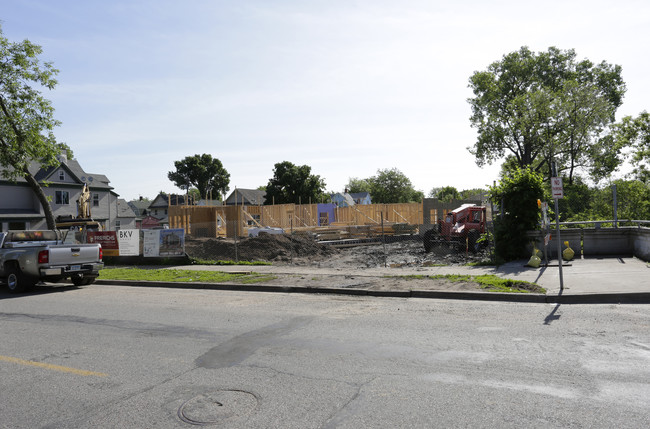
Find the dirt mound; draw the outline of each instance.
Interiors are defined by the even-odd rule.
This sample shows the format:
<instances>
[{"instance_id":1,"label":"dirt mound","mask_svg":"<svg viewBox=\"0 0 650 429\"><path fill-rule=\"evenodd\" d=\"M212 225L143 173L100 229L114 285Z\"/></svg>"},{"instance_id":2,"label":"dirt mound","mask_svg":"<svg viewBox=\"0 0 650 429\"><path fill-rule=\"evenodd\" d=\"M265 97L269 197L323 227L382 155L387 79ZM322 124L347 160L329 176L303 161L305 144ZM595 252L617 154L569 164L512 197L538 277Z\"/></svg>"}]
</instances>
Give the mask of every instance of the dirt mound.
<instances>
[{"instance_id":1,"label":"dirt mound","mask_svg":"<svg viewBox=\"0 0 650 429\"><path fill-rule=\"evenodd\" d=\"M447 247L438 251L425 252L421 240L415 239L383 244L377 243L340 249L319 243L309 236L301 235L264 235L235 241L230 239L198 238L186 238L185 251L190 257L209 260L250 261L267 261L279 265L316 265L326 268L345 268L402 267L416 267L442 265L462 265L472 262L480 262L488 257L486 252L474 254Z\"/></svg>"},{"instance_id":2,"label":"dirt mound","mask_svg":"<svg viewBox=\"0 0 650 429\"><path fill-rule=\"evenodd\" d=\"M293 235L295 236L265 234L258 237L247 238L237 241L226 239L198 238L194 239L190 238L186 239L185 248L187 254L191 257L210 260L270 261L279 262L299 259L320 260L337 253L337 249L319 243L309 236Z\"/></svg>"}]
</instances>

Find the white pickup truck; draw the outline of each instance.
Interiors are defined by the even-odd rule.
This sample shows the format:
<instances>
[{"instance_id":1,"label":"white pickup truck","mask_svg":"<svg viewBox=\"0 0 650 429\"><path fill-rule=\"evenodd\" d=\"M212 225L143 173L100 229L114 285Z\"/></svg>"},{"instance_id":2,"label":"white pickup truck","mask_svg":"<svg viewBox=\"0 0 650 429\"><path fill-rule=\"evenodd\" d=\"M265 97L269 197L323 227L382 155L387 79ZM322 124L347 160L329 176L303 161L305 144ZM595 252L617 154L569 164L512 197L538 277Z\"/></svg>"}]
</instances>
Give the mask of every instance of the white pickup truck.
<instances>
[{"instance_id":1,"label":"white pickup truck","mask_svg":"<svg viewBox=\"0 0 650 429\"><path fill-rule=\"evenodd\" d=\"M5 280L10 292L16 293L26 291L39 281L56 282L69 278L76 286L92 284L104 265L102 261L102 249L100 244L63 244L67 231L31 231L12 231L0 233L0 278Z\"/></svg>"}]
</instances>

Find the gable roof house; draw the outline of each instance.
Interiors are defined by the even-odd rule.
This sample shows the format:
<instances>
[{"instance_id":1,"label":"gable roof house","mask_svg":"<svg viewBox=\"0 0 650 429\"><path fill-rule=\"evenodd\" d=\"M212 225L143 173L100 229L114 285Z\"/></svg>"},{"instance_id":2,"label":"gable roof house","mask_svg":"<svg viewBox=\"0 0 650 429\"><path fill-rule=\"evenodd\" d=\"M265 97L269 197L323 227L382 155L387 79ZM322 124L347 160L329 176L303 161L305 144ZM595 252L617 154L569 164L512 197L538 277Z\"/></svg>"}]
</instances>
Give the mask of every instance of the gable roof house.
<instances>
[{"instance_id":1,"label":"gable roof house","mask_svg":"<svg viewBox=\"0 0 650 429\"><path fill-rule=\"evenodd\" d=\"M357 193L351 193L349 194L352 198L354 200L355 204L364 205L368 205L372 204L371 201L371 197L369 193L370 192L359 192Z\"/></svg>"},{"instance_id":2,"label":"gable roof house","mask_svg":"<svg viewBox=\"0 0 650 429\"><path fill-rule=\"evenodd\" d=\"M59 156L59 165L42 167L34 161L28 169L42 187L45 194L51 201L51 207L55 218L68 216L77 217L78 213L77 201L80 197L85 183L91 192L90 207L92 218L100 223L106 229L113 229L118 214L117 205L118 196L110 185L110 181L105 175L86 173L75 159L68 160L65 156ZM23 177L11 182L0 174L0 227L3 232L12 229L47 229L47 225L41 204Z\"/></svg>"},{"instance_id":3,"label":"gable roof house","mask_svg":"<svg viewBox=\"0 0 650 429\"><path fill-rule=\"evenodd\" d=\"M225 201L225 205L264 205L265 201L266 192L261 190L253 189L249 189L235 188L235 190L227 197Z\"/></svg>"},{"instance_id":4,"label":"gable roof house","mask_svg":"<svg viewBox=\"0 0 650 429\"><path fill-rule=\"evenodd\" d=\"M331 195L331 201L339 207L351 207L358 204L361 205L367 205L371 204L370 194L368 192L352 193L348 193L347 191L342 193L336 193Z\"/></svg>"},{"instance_id":5,"label":"gable roof house","mask_svg":"<svg viewBox=\"0 0 650 429\"><path fill-rule=\"evenodd\" d=\"M115 223L115 229L136 229L136 215L126 200L119 198L117 200L117 211Z\"/></svg>"},{"instance_id":6,"label":"gable roof house","mask_svg":"<svg viewBox=\"0 0 650 429\"><path fill-rule=\"evenodd\" d=\"M141 228L142 222L143 219L148 216L149 206L151 202L140 197L140 198L136 200L132 200L127 203L135 215L135 228Z\"/></svg>"},{"instance_id":7,"label":"gable roof house","mask_svg":"<svg viewBox=\"0 0 650 429\"><path fill-rule=\"evenodd\" d=\"M187 195L167 194L161 192L156 197L149 205L148 210L148 216L142 218L142 228L164 227L169 225L168 210L169 206L188 205L189 200Z\"/></svg>"}]
</instances>

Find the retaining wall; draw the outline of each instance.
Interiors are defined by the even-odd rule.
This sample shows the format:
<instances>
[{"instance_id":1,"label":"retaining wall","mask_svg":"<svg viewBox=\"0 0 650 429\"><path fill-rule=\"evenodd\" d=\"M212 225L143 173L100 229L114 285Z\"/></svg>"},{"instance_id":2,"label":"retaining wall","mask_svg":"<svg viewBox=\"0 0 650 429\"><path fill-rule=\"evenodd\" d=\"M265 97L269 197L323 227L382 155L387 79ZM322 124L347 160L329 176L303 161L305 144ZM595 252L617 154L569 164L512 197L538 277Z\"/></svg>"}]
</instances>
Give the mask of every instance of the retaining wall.
<instances>
[{"instance_id":1,"label":"retaining wall","mask_svg":"<svg viewBox=\"0 0 650 429\"><path fill-rule=\"evenodd\" d=\"M598 228L560 229L561 251L565 249L564 241L567 241L578 257L581 253L584 257L599 256L634 256L645 261L650 261L650 229L639 227L621 227L617 228ZM531 231L527 233L538 249L544 251L544 239L541 231ZM552 237L547 248L548 257L552 259L557 257L557 238L554 230L550 230Z\"/></svg>"}]
</instances>

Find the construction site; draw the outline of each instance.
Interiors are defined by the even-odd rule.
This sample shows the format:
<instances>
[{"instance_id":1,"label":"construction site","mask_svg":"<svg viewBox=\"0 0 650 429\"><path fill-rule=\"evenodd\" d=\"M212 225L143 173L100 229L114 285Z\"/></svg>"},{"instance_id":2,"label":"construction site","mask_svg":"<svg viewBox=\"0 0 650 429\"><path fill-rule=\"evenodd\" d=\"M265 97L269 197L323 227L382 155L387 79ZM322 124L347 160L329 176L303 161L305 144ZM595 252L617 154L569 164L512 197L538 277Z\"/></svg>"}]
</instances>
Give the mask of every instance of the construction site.
<instances>
[{"instance_id":1,"label":"construction site","mask_svg":"<svg viewBox=\"0 0 650 429\"><path fill-rule=\"evenodd\" d=\"M427 266L441 263L448 264L465 264L468 260L477 261L485 256L481 253L472 253L457 247L443 246L434 251L424 251L422 236L454 209L465 204L482 204L482 201L455 201L444 203L434 199L425 199L423 203L357 205L350 207L338 207L329 204L246 206L169 206L169 220L171 228L183 228L186 233L186 252L192 257L209 260L268 261L279 264L307 265L312 264L324 267Z\"/></svg>"},{"instance_id":2,"label":"construction site","mask_svg":"<svg viewBox=\"0 0 650 429\"><path fill-rule=\"evenodd\" d=\"M332 203L320 204L304 204L213 206L169 205L169 228L181 228L185 230L186 235L195 238L239 238L274 233L309 234L319 241L372 238L378 236L415 235L425 232L428 226L444 218L448 213L463 204L471 204L482 205L484 201L461 201L441 202L436 199L424 199L423 203L381 204L355 205L346 207L339 207ZM491 219L490 211L487 220Z\"/></svg>"}]
</instances>

